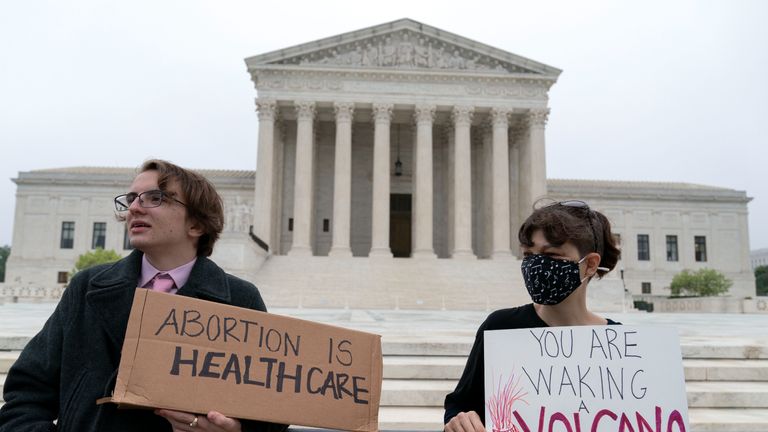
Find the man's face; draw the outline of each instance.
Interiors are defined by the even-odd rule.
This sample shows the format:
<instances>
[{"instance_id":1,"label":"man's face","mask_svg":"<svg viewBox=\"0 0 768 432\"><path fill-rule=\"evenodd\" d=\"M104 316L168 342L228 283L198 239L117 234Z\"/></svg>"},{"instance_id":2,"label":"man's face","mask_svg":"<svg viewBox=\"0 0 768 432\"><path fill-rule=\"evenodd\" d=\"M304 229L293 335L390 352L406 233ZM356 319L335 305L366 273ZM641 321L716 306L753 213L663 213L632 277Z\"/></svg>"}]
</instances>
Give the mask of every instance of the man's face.
<instances>
[{"instance_id":1,"label":"man's face","mask_svg":"<svg viewBox=\"0 0 768 432\"><path fill-rule=\"evenodd\" d=\"M197 241L201 234L195 223L187 218L186 208L178 202L165 197L159 207L145 208L140 206L140 201L137 197L131 204L126 216L126 225L128 229L129 237L132 246L151 256L172 255L196 255L196 249ZM158 181L158 171L151 170L140 173L131 184L130 191L137 194L153 190L159 190ZM179 201L185 202L175 181L170 181L165 192Z\"/></svg>"}]
</instances>

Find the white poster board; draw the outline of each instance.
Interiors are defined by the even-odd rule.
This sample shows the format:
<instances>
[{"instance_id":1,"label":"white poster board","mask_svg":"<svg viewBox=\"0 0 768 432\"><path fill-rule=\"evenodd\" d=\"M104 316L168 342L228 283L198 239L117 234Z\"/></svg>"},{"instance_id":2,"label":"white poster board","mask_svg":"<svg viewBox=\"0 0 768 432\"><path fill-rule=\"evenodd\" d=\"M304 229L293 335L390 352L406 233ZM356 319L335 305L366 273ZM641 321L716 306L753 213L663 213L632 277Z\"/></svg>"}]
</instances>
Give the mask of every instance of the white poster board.
<instances>
[{"instance_id":1,"label":"white poster board","mask_svg":"<svg viewBox=\"0 0 768 432\"><path fill-rule=\"evenodd\" d=\"M484 331L485 375L485 414L486 430L496 432L675 432L689 431L687 401L678 332L672 328L611 325L607 326L583 326Z\"/></svg>"}]
</instances>

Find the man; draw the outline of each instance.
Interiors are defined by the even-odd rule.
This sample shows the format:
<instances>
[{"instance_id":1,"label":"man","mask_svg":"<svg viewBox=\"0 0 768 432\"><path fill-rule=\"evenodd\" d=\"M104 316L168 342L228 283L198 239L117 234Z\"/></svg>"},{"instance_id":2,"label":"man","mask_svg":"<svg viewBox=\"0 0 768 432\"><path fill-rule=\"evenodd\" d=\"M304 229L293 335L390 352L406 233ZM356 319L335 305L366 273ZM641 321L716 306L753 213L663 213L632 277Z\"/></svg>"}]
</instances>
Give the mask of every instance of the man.
<instances>
[{"instance_id":1,"label":"man","mask_svg":"<svg viewBox=\"0 0 768 432\"><path fill-rule=\"evenodd\" d=\"M117 262L83 270L74 276L56 309L43 328L29 343L9 372L4 387L5 405L0 408L0 432L67 431L85 432L108 431L201 431L224 432L253 431L282 431L288 426L229 418L215 411L202 415L166 410L118 410L114 404L96 405L96 400L109 395L114 387L127 323L136 286L264 311L265 306L256 286L226 273L208 258L223 228L223 211L221 198L210 183L201 175L162 160L150 160L143 164L128 193L114 198L119 220L125 221L134 252Z\"/></svg>"}]
</instances>

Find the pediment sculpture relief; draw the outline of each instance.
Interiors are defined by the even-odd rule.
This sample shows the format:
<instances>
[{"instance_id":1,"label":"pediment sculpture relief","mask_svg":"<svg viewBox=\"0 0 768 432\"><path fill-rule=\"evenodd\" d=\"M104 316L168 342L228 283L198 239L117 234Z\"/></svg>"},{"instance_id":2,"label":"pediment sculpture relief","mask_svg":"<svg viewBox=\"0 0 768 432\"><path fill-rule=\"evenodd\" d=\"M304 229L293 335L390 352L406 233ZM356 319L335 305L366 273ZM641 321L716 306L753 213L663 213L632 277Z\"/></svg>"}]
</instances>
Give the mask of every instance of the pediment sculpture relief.
<instances>
[{"instance_id":1,"label":"pediment sculpture relief","mask_svg":"<svg viewBox=\"0 0 768 432\"><path fill-rule=\"evenodd\" d=\"M399 32L340 45L332 48L282 60L277 64L314 65L330 65L368 68L373 67L408 69L435 69L481 71L492 71L514 73L535 73L535 72L504 61L433 38L407 31Z\"/></svg>"}]
</instances>

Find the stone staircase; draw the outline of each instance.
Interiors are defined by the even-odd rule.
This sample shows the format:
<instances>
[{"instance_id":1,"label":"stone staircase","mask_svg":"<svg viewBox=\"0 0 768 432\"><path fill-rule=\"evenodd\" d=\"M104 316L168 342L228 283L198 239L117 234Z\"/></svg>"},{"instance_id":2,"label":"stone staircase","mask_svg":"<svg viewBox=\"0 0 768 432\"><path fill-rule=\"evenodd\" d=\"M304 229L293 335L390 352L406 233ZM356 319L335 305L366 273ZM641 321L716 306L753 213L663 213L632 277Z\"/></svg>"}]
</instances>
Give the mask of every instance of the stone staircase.
<instances>
[{"instance_id":1,"label":"stone staircase","mask_svg":"<svg viewBox=\"0 0 768 432\"><path fill-rule=\"evenodd\" d=\"M734 344L717 346L683 342L684 367L687 386L690 424L693 432L768 432L768 350ZM381 430L442 430L443 402L445 395L453 389L463 369L466 356L471 346L471 338L463 337L428 343L411 339L399 339L395 337L385 337L383 342L384 374L379 422ZM20 351L0 351L0 394L8 370Z\"/></svg>"}]
</instances>

